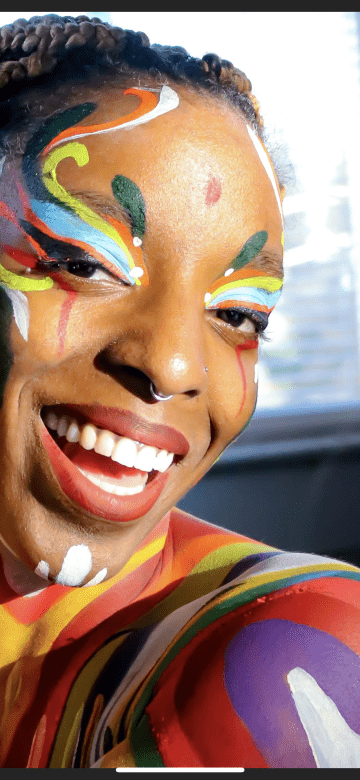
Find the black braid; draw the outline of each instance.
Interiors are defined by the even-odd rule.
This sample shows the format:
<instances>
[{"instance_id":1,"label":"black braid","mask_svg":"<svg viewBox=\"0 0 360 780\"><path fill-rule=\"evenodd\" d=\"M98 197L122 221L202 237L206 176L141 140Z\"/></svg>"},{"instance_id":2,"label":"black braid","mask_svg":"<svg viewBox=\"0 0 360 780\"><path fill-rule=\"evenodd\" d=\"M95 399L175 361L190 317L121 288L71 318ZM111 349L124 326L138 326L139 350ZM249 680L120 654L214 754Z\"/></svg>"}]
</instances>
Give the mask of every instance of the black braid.
<instances>
[{"instance_id":1,"label":"black braid","mask_svg":"<svg viewBox=\"0 0 360 780\"><path fill-rule=\"evenodd\" d=\"M59 16L52 14L34 16L30 20L20 19L0 28L0 123L3 128L3 151L11 148L11 139L34 126L43 93L58 95L58 88L73 84L84 86L102 77L110 82L122 77L139 78L145 72L163 82L165 76L169 81L178 82L224 97L240 110L261 138L263 134L263 124L257 101L251 92L251 83L244 73L236 69L231 62L221 59L215 54L207 54L201 59L192 57L181 47L172 47L156 44L151 46L145 33L121 29L103 22L98 18ZM28 108L26 102L26 92L36 88L35 107Z\"/></svg>"}]
</instances>

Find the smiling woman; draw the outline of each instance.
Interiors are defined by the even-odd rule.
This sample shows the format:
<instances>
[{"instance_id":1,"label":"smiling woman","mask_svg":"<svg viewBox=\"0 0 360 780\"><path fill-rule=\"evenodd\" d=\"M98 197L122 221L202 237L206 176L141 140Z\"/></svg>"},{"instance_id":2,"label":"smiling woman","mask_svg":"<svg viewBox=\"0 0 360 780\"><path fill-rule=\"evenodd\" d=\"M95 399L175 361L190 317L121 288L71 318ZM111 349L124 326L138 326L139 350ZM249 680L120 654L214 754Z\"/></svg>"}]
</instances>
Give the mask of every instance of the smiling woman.
<instances>
[{"instance_id":1,"label":"smiling woman","mask_svg":"<svg viewBox=\"0 0 360 780\"><path fill-rule=\"evenodd\" d=\"M247 76L212 53L197 61L180 48L150 47L146 35L108 26L96 19L49 16L17 21L1 30L1 119L0 392L1 688L1 764L5 767L269 767L360 766L360 647L353 621L359 622L359 571L353 566L321 557L283 552L226 530L192 517L173 508L252 419L257 395L257 346L282 289L283 222L281 205L284 190L264 145L261 116Z\"/></svg>"}]
</instances>

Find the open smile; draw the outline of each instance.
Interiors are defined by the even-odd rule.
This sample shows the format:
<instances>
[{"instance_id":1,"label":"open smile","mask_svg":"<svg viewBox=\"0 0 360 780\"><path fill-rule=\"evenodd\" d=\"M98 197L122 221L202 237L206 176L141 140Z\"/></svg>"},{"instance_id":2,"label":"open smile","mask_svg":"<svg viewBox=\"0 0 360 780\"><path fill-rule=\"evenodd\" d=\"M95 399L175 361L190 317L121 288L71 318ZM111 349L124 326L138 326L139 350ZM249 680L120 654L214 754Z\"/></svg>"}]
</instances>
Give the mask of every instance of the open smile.
<instances>
[{"instance_id":1,"label":"open smile","mask_svg":"<svg viewBox=\"0 0 360 780\"><path fill-rule=\"evenodd\" d=\"M146 514L154 505L166 484L172 464L180 461L189 452L189 444L183 435L171 428L147 422L128 411L98 406L58 405L43 408L41 414L44 425L42 429L42 440L55 475L64 493L79 506L94 515L116 522L131 521Z\"/></svg>"}]
</instances>

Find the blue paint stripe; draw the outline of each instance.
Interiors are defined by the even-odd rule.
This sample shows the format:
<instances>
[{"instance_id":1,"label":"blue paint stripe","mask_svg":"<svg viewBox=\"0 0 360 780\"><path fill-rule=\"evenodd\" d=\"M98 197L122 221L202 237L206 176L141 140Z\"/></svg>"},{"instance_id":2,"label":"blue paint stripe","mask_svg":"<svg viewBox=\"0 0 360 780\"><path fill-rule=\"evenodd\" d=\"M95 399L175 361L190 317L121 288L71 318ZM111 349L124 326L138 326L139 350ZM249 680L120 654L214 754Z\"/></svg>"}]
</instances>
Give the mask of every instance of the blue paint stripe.
<instances>
[{"instance_id":1,"label":"blue paint stripe","mask_svg":"<svg viewBox=\"0 0 360 780\"><path fill-rule=\"evenodd\" d=\"M130 267L126 256L122 249L110 238L106 236L100 231L93 227L84 223L78 216L65 211L60 208L55 204L32 200L31 205L34 212L56 235L65 240L74 239L88 244L101 254L114 266L120 270L130 284L135 284L135 280L129 275Z\"/></svg>"},{"instance_id":2,"label":"blue paint stripe","mask_svg":"<svg viewBox=\"0 0 360 780\"><path fill-rule=\"evenodd\" d=\"M232 300L243 302L256 303L269 308L273 308L279 299L282 291L270 292L256 288L244 287L236 288L234 287L218 294L207 304L208 308L217 307L220 303Z\"/></svg>"}]
</instances>

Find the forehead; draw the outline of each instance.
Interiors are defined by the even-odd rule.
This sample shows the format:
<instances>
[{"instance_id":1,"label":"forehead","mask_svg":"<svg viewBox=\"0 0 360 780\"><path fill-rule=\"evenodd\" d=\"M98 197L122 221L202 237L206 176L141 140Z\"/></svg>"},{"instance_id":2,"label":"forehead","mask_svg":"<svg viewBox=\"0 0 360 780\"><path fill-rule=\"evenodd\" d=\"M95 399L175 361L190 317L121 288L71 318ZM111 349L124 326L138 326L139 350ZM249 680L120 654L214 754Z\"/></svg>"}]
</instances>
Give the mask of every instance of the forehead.
<instances>
[{"instance_id":1,"label":"forehead","mask_svg":"<svg viewBox=\"0 0 360 780\"><path fill-rule=\"evenodd\" d=\"M176 108L146 123L127 129L116 129L103 135L96 134L80 139L88 147L89 163L81 168L71 159L61 161L57 173L59 182L68 190L103 193L107 197L112 197L111 181L119 174L130 178L141 190L146 202L148 225L153 224L158 232L166 222L167 232L183 220L196 235L211 224L215 233L223 231L223 220L231 221L235 227L241 229L246 222L246 238L260 227L270 233L272 228L281 229L281 219L272 184L239 112L219 99L195 93L183 87L174 87L179 95L179 103ZM124 95L124 88L113 88L107 91L92 92L81 100L90 99L97 105L91 117L77 125L101 125L129 115L140 103L136 95Z\"/></svg>"}]
</instances>

